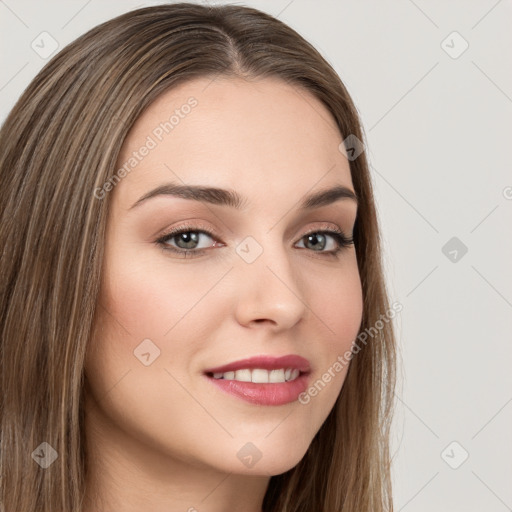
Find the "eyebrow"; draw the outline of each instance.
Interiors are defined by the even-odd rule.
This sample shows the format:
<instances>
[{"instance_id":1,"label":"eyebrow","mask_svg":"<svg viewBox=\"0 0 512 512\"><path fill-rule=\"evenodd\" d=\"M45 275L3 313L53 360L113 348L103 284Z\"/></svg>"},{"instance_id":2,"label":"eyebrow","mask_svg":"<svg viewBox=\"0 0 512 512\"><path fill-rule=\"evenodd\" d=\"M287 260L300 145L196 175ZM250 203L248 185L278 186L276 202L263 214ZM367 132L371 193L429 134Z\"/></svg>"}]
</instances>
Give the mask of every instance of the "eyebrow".
<instances>
[{"instance_id":1,"label":"eyebrow","mask_svg":"<svg viewBox=\"0 0 512 512\"><path fill-rule=\"evenodd\" d=\"M170 196L193 200L214 205L225 206L239 210L245 209L248 201L232 189L227 189L194 185L181 185L174 183L167 183L156 188L148 192L141 197L129 208L130 210L152 198L160 196ZM349 188L342 185L336 185L336 186L318 191L303 197L299 205L299 210L307 210L324 206L331 204L339 200L348 199L353 201L358 205L358 199L355 193Z\"/></svg>"}]
</instances>

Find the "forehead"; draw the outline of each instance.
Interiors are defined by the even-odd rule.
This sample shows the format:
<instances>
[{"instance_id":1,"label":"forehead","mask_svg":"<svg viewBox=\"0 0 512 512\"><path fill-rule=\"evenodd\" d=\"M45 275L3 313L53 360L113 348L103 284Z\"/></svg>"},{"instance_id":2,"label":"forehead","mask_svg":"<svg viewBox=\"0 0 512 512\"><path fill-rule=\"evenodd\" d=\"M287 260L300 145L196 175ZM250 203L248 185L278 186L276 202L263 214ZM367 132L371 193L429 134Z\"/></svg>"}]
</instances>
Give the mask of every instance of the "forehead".
<instances>
[{"instance_id":1,"label":"forehead","mask_svg":"<svg viewBox=\"0 0 512 512\"><path fill-rule=\"evenodd\" d=\"M116 187L115 195L125 206L134 202L149 189L170 181L236 189L245 197L267 197L270 193L299 196L314 188L321 188L338 183L353 188L348 161L338 148L342 138L335 121L328 109L311 93L278 79L268 78L248 81L238 78L200 78L184 83L160 95L144 112L134 124L123 145L118 162L118 168L125 167L129 172Z\"/></svg>"}]
</instances>

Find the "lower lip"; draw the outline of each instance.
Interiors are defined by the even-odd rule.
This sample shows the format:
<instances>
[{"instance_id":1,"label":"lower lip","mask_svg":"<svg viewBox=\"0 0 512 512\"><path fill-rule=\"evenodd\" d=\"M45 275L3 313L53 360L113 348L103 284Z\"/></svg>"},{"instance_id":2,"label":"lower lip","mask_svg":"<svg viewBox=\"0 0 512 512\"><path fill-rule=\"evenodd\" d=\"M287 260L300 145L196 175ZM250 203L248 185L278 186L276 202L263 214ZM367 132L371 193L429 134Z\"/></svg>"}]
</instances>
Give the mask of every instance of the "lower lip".
<instances>
[{"instance_id":1,"label":"lower lip","mask_svg":"<svg viewBox=\"0 0 512 512\"><path fill-rule=\"evenodd\" d=\"M307 389L308 374L301 374L299 377L292 381L280 383L257 383L232 380L217 379L207 376L208 380L225 392L235 396L253 404L264 405L283 405L297 400L299 395Z\"/></svg>"}]
</instances>

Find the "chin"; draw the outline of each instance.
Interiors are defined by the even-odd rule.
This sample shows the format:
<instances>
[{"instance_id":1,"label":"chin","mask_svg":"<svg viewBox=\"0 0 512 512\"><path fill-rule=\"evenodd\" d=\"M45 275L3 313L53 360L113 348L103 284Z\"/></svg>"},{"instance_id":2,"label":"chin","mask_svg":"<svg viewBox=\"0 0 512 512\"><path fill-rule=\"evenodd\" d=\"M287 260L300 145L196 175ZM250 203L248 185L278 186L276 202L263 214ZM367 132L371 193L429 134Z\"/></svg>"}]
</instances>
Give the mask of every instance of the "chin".
<instances>
[{"instance_id":1,"label":"chin","mask_svg":"<svg viewBox=\"0 0 512 512\"><path fill-rule=\"evenodd\" d=\"M272 476L284 473L295 467L302 460L310 445L310 443L297 444L297 439L291 438L287 441L271 442L269 438L253 442L248 441L244 443L239 447L240 443L236 443L236 460L234 464L231 462L226 470L230 472L247 475L264 476Z\"/></svg>"}]
</instances>

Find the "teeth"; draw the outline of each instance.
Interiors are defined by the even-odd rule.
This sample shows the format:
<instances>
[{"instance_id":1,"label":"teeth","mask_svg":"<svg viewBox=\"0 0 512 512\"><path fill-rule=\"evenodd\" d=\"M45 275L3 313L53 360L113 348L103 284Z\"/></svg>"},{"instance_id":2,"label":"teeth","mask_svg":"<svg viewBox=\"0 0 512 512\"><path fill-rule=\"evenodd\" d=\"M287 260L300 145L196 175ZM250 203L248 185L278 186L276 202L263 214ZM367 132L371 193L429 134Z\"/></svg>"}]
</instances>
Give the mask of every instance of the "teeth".
<instances>
[{"instance_id":1,"label":"teeth","mask_svg":"<svg viewBox=\"0 0 512 512\"><path fill-rule=\"evenodd\" d=\"M251 382L251 370L247 369L242 369L244 370L237 370L235 373L234 380L246 382Z\"/></svg>"},{"instance_id":2,"label":"teeth","mask_svg":"<svg viewBox=\"0 0 512 512\"><path fill-rule=\"evenodd\" d=\"M271 383L275 383L284 382L285 380L285 370L283 369L277 369L275 370L271 370L269 373L269 377L268 381Z\"/></svg>"},{"instance_id":3,"label":"teeth","mask_svg":"<svg viewBox=\"0 0 512 512\"><path fill-rule=\"evenodd\" d=\"M217 372L212 375L214 379L235 380L244 382L263 383L282 383L294 380L300 375L300 371L298 369L284 368L282 369L267 370L265 369L245 369L234 371L224 372L226 373Z\"/></svg>"},{"instance_id":4,"label":"teeth","mask_svg":"<svg viewBox=\"0 0 512 512\"><path fill-rule=\"evenodd\" d=\"M253 369L252 372L252 382L259 383L268 383L269 381L269 371L262 369Z\"/></svg>"},{"instance_id":5,"label":"teeth","mask_svg":"<svg viewBox=\"0 0 512 512\"><path fill-rule=\"evenodd\" d=\"M293 369L291 373L291 375L289 379L286 380L294 380L300 375L300 371L297 369Z\"/></svg>"}]
</instances>

